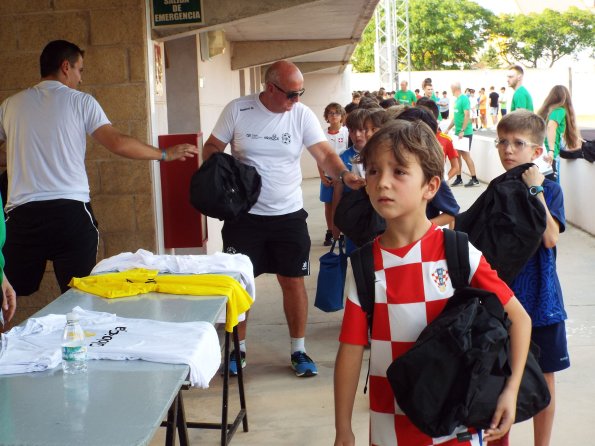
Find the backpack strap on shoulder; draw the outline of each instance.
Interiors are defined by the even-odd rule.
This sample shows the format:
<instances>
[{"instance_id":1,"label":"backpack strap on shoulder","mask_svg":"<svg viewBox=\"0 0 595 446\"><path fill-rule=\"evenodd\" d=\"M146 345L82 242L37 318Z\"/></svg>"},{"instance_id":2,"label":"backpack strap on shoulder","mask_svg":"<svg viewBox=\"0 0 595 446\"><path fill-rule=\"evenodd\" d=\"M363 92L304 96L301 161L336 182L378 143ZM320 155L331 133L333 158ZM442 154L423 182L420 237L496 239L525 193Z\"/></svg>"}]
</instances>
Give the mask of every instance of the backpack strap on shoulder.
<instances>
[{"instance_id":1,"label":"backpack strap on shoulder","mask_svg":"<svg viewBox=\"0 0 595 446\"><path fill-rule=\"evenodd\" d=\"M373 315L375 299L375 277L374 270L373 247L374 240L366 243L352 252L350 256L352 268L359 300L362 310L366 313L368 324L369 336L371 336L373 320ZM366 394L370 371L370 362L368 362L368 370L363 392Z\"/></svg>"},{"instance_id":2,"label":"backpack strap on shoulder","mask_svg":"<svg viewBox=\"0 0 595 446\"><path fill-rule=\"evenodd\" d=\"M373 242L372 240L352 252L350 256L352 268L358 295L361 307L367 314L369 328L371 331L375 298L374 275Z\"/></svg>"},{"instance_id":3,"label":"backpack strap on shoulder","mask_svg":"<svg viewBox=\"0 0 595 446\"><path fill-rule=\"evenodd\" d=\"M469 261L469 255L468 236L465 232L443 229L444 236L445 254L450 278L455 289L461 289L469 286L469 277L471 271Z\"/></svg>"}]
</instances>

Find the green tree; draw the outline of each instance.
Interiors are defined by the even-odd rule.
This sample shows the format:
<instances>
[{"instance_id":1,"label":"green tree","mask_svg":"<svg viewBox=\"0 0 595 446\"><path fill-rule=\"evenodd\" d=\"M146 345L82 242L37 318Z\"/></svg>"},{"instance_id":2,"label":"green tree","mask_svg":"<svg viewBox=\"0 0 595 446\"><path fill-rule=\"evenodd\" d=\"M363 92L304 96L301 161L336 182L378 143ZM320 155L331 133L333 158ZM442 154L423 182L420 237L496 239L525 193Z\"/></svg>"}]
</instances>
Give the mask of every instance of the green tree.
<instances>
[{"instance_id":1,"label":"green tree","mask_svg":"<svg viewBox=\"0 0 595 446\"><path fill-rule=\"evenodd\" d=\"M490 27L494 19L494 14L475 3L467 0L411 0L409 22L411 49L411 61L413 70L435 70L456 67L468 68L477 61L476 56L478 52L483 46L490 33Z\"/></svg>"},{"instance_id":2,"label":"green tree","mask_svg":"<svg viewBox=\"0 0 595 446\"><path fill-rule=\"evenodd\" d=\"M500 56L497 48L492 45L490 45L480 56L477 66L479 68L499 69L502 68L502 60Z\"/></svg>"},{"instance_id":3,"label":"green tree","mask_svg":"<svg viewBox=\"0 0 595 446\"><path fill-rule=\"evenodd\" d=\"M550 68L562 57L575 54L585 50L590 50L592 57L595 50L595 16L590 12L573 7L562 13L548 9L539 14L535 13L524 15L505 15L500 17L494 31L498 41L500 55L509 63L518 62L528 67L537 68L539 61L545 61Z\"/></svg>"},{"instance_id":4,"label":"green tree","mask_svg":"<svg viewBox=\"0 0 595 446\"><path fill-rule=\"evenodd\" d=\"M374 15L363 32L361 40L356 47L351 59L351 63L356 72L375 72L375 59L374 52L376 36L375 31L376 25Z\"/></svg>"},{"instance_id":5,"label":"green tree","mask_svg":"<svg viewBox=\"0 0 595 446\"><path fill-rule=\"evenodd\" d=\"M491 12L468 0L411 0L409 7L409 15L410 49L412 69L417 70L432 70L456 67L463 67L468 68L477 61L476 56L478 50L482 48L489 35L489 28L494 18ZM355 70L359 72L369 72L374 71L375 21L373 17L363 32L362 38L355 50L351 62Z\"/></svg>"}]
</instances>

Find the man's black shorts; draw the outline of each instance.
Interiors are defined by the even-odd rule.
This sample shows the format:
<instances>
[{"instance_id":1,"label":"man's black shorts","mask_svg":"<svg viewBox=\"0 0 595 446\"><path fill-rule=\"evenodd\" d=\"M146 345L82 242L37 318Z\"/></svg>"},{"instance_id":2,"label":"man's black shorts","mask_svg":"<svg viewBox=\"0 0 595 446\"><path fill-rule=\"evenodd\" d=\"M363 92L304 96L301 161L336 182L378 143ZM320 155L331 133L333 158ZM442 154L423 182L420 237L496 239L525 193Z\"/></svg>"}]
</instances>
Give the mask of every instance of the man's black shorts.
<instances>
[{"instance_id":1,"label":"man's black shorts","mask_svg":"<svg viewBox=\"0 0 595 446\"><path fill-rule=\"evenodd\" d=\"M54 200L30 202L11 209L6 216L6 227L7 237L4 252L6 262L5 273L18 296L27 296L38 290L46 268L46 261L52 261L55 273L61 292L65 292L72 277L83 277L88 275L96 263L98 240L97 222L94 217L90 204L73 200L59 199Z\"/></svg>"},{"instance_id":2,"label":"man's black shorts","mask_svg":"<svg viewBox=\"0 0 595 446\"><path fill-rule=\"evenodd\" d=\"M270 273L290 277L299 277L309 275L310 271L309 255L311 244L306 221L308 215L305 209L288 214L277 216L265 216L250 214L244 214L236 220L225 222L222 231L224 250L227 254L241 253L247 255L253 263L255 277L265 273Z\"/></svg>"}]
</instances>

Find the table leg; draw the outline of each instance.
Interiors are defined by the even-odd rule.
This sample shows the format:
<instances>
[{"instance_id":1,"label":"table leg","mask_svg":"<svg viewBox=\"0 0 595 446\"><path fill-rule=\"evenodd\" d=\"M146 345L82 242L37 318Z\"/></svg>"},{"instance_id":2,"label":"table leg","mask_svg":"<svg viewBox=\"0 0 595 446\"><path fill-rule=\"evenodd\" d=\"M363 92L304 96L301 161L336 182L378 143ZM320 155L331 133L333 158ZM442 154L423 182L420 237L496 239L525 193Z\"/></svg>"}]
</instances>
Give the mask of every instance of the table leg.
<instances>
[{"instance_id":1,"label":"table leg","mask_svg":"<svg viewBox=\"0 0 595 446\"><path fill-rule=\"evenodd\" d=\"M178 394L178 402L177 425L178 433L180 444L180 446L188 446L189 442L187 426L185 414L185 410L183 400L183 393L181 389Z\"/></svg>"},{"instance_id":2,"label":"table leg","mask_svg":"<svg viewBox=\"0 0 595 446\"><path fill-rule=\"evenodd\" d=\"M178 409L179 397L179 393L178 393L168 411L168 415L166 425L167 426L166 433L165 446L175 446L175 432L177 424Z\"/></svg>"},{"instance_id":3,"label":"table leg","mask_svg":"<svg viewBox=\"0 0 595 446\"><path fill-rule=\"evenodd\" d=\"M248 433L248 422L246 406L244 389L243 374L242 366L238 366L238 382L240 403L240 407L243 412L243 416L242 420L243 426L243 431ZM239 338L237 326L233 330L233 336L234 348L236 355L236 363L241 365L240 349L239 342Z\"/></svg>"},{"instance_id":4,"label":"table leg","mask_svg":"<svg viewBox=\"0 0 595 446\"><path fill-rule=\"evenodd\" d=\"M224 374L222 408L221 431L221 446L227 446L228 442L227 441L228 437L227 436L228 428L227 424L228 414L228 398L229 376L229 367L230 345L229 332L226 331L224 345L225 343L224 352Z\"/></svg>"}]
</instances>

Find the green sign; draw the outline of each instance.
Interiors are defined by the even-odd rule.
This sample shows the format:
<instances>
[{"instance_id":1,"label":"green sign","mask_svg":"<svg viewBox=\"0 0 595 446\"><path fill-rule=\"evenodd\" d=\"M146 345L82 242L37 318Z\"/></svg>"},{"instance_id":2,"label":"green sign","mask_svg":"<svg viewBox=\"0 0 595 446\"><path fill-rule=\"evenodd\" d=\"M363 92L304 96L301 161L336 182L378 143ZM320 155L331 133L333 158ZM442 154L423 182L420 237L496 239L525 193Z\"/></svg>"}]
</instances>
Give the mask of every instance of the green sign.
<instances>
[{"instance_id":1,"label":"green sign","mask_svg":"<svg viewBox=\"0 0 595 446\"><path fill-rule=\"evenodd\" d=\"M203 15L202 0L152 0L152 5L153 27L156 28L203 23Z\"/></svg>"}]
</instances>

